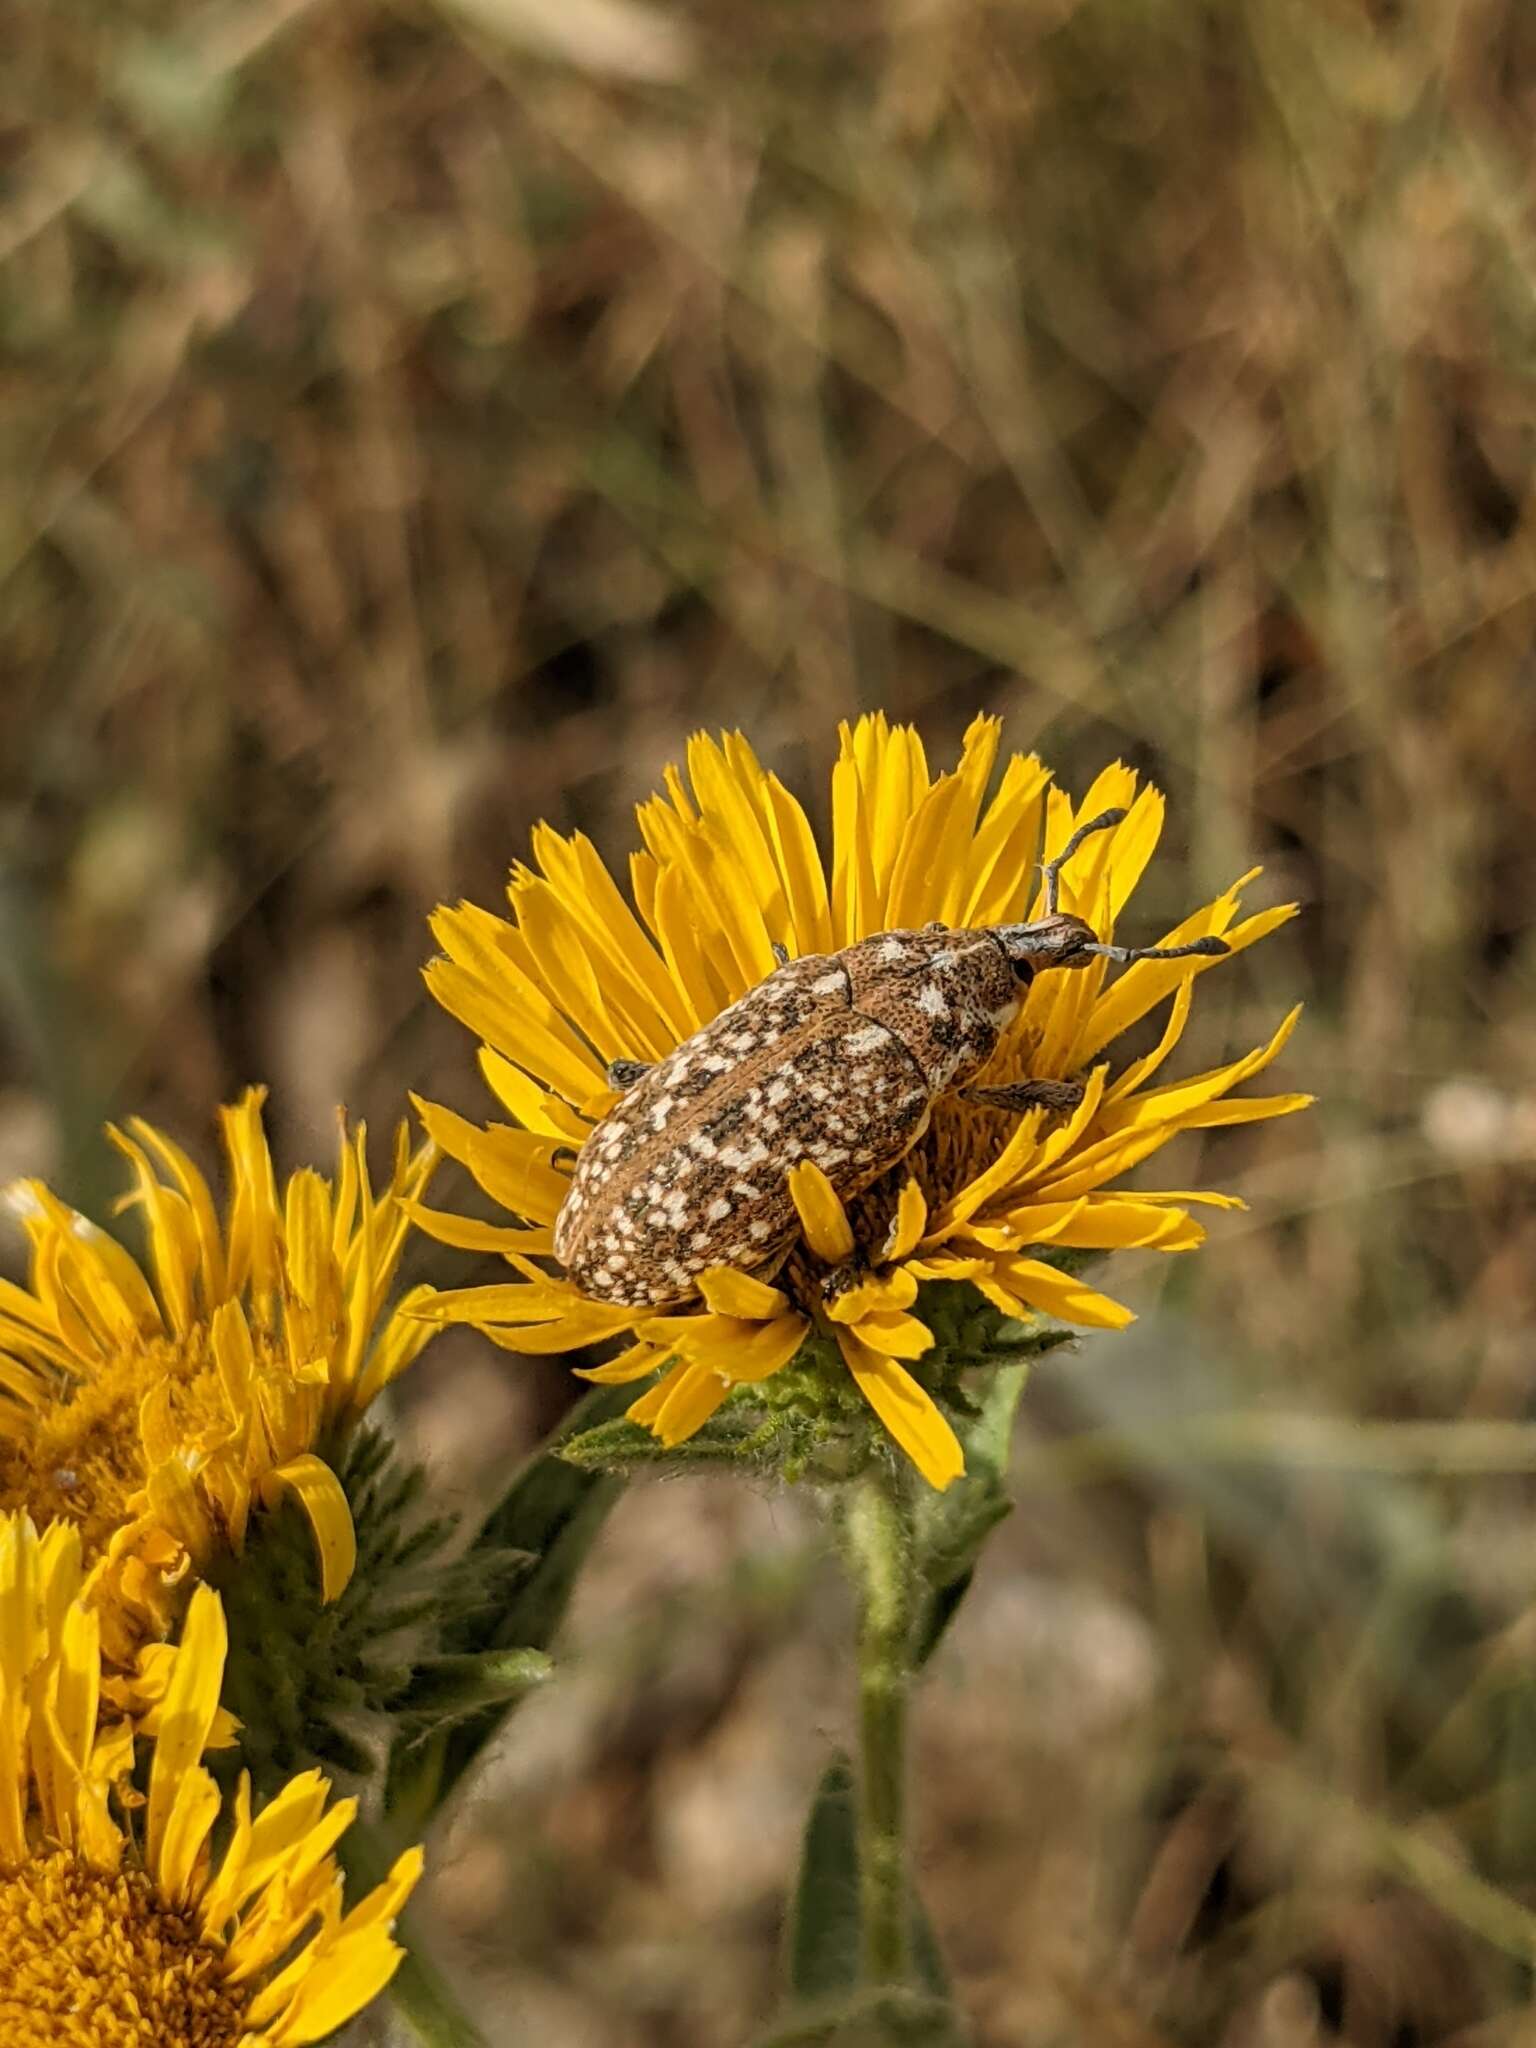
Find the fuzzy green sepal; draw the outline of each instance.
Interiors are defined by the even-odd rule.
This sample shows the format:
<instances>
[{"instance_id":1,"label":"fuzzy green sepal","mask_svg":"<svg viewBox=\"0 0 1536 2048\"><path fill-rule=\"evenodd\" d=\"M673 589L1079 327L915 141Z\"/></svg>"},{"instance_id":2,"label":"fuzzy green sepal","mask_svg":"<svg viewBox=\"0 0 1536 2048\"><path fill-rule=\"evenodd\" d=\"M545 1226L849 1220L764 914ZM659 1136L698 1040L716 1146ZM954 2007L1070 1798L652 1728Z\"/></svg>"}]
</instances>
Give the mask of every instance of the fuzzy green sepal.
<instances>
[{"instance_id":1,"label":"fuzzy green sepal","mask_svg":"<svg viewBox=\"0 0 1536 2048\"><path fill-rule=\"evenodd\" d=\"M252 1775L259 1793L269 1794L294 1773L312 1766L353 1781L376 1771L397 1729L417 1738L424 1732L434 1683L448 1692L438 1656L444 1626L501 1602L531 1560L519 1552L476 1553L473 1563L445 1559L453 1521L423 1516L418 1505L426 1480L421 1467L401 1463L383 1432L367 1427L321 1449L346 1492L356 1534L358 1562L338 1598L323 1602L312 1532L297 1506L287 1501L252 1518L241 1555L224 1557L208 1575L223 1602L230 1637L222 1702L242 1723L238 1760ZM481 1686L526 1686L533 1678L526 1672L480 1672ZM446 1698L442 1709L450 1716L466 1709ZM460 1690L470 1675L458 1672Z\"/></svg>"},{"instance_id":2,"label":"fuzzy green sepal","mask_svg":"<svg viewBox=\"0 0 1536 2048\"><path fill-rule=\"evenodd\" d=\"M684 1442L665 1446L645 1428L620 1418L576 1434L558 1447L560 1456L583 1469L632 1476L646 1470L676 1471L706 1467L743 1467L797 1481L838 1485L889 1457L889 1441L847 1369L833 1333L824 1326L810 1332L792 1362L761 1383L739 1387L710 1420ZM922 1358L902 1364L950 1416L961 1436L985 1412L985 1382L970 1384L977 1373L1017 1365L1072 1341L1074 1333L1043 1318L1028 1322L1002 1315L968 1282L925 1282L912 1311L934 1333L935 1344Z\"/></svg>"}]
</instances>

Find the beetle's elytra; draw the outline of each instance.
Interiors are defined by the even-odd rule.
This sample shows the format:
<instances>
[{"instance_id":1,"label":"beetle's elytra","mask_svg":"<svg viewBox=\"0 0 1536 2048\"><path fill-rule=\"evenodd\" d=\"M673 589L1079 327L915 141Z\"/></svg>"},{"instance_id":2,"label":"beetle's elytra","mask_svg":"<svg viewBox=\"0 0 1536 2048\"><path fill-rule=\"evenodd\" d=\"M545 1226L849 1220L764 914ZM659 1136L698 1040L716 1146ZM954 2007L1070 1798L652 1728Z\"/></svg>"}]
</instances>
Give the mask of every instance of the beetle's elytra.
<instances>
[{"instance_id":1,"label":"beetle's elytra","mask_svg":"<svg viewBox=\"0 0 1536 2048\"><path fill-rule=\"evenodd\" d=\"M920 1141L935 1098L955 1090L1001 1109L1070 1108L1082 1095L1079 1083L1026 1080L1001 1088L966 1088L989 1060L1036 970L1081 967L1098 955L1123 960L1226 952L1224 941L1210 937L1173 949L1126 949L1100 945L1088 924L1057 909L1060 869L1085 837L1121 822L1118 809L1083 825L1045 871L1046 916L1031 923L972 929L939 927L878 933L835 954L784 959L773 973L654 1067L616 1062L609 1079L627 1093L584 1143L554 1231L555 1252L582 1293L603 1303L659 1307L689 1299L708 1267L772 1270L799 1231L786 1174L802 1158L816 1162L845 1201L868 1187Z\"/></svg>"}]
</instances>

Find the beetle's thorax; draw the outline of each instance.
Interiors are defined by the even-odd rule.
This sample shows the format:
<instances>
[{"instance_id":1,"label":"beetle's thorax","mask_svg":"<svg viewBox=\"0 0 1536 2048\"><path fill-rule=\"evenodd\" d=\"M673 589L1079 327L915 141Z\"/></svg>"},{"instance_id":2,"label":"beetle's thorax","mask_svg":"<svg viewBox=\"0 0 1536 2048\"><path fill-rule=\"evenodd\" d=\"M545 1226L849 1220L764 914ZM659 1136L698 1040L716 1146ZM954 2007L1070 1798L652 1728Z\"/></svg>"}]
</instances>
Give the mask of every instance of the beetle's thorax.
<instances>
[{"instance_id":1,"label":"beetle's thorax","mask_svg":"<svg viewBox=\"0 0 1536 2048\"><path fill-rule=\"evenodd\" d=\"M940 928L888 931L853 945L838 956L849 977L851 1007L885 1025L902 1043L925 1078L930 1095L937 1095L971 1080L991 1058L1003 1031L1019 1011L1020 982L989 930Z\"/></svg>"}]
</instances>

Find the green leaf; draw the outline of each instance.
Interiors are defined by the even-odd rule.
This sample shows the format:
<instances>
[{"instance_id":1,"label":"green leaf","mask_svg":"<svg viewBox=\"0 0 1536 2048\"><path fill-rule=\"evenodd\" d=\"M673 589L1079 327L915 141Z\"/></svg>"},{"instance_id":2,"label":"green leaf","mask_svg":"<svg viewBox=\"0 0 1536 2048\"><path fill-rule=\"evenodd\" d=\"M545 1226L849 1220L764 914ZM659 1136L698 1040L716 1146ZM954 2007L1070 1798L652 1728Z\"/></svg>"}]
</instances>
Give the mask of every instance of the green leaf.
<instances>
[{"instance_id":1,"label":"green leaf","mask_svg":"<svg viewBox=\"0 0 1536 2048\"><path fill-rule=\"evenodd\" d=\"M811 2000L856 1987L859 1975L860 1920L854 1777L849 1759L839 1752L825 1772L812 1805L803 1840L800 1868L787 1926L785 1964L789 1988L797 1998Z\"/></svg>"},{"instance_id":2,"label":"green leaf","mask_svg":"<svg viewBox=\"0 0 1536 2048\"><path fill-rule=\"evenodd\" d=\"M574 1434L562 1445L561 1456L585 1470L624 1476L638 1472L674 1472L706 1466L750 1467L768 1474L802 1467L820 1446L816 1431L804 1418L782 1409L768 1412L739 1395L685 1441L671 1446L662 1445L647 1429L623 1419L610 1420Z\"/></svg>"},{"instance_id":3,"label":"green leaf","mask_svg":"<svg viewBox=\"0 0 1536 2048\"><path fill-rule=\"evenodd\" d=\"M599 1387L583 1398L541 1450L524 1466L482 1525L468 1556L504 1557L508 1552L525 1552L534 1560L503 1604L445 1630L443 1646L446 1658L487 1659L497 1653L546 1651L565 1613L576 1576L622 1485L610 1475L579 1469L559 1453L570 1437L604 1421L632 1397L629 1389ZM470 1706L449 1728L436 1730L426 1741L406 1737L394 1746L387 1780L386 1809L401 1839L414 1839L453 1792L528 1687L514 1682L499 1696L478 1707ZM482 1677L494 1670L494 1662L481 1665ZM502 1666L504 1679L515 1667Z\"/></svg>"},{"instance_id":4,"label":"green leaf","mask_svg":"<svg viewBox=\"0 0 1536 2048\"><path fill-rule=\"evenodd\" d=\"M856 1790L852 1765L840 1752L827 1767L813 1802L804 1836L800 1869L788 1919L784 1961L788 1988L797 2005L845 1997L858 1989L860 1977L860 1920ZM947 2000L950 1986L931 1926L915 1893L911 1902L912 1959L921 1988L933 1999Z\"/></svg>"},{"instance_id":5,"label":"green leaf","mask_svg":"<svg viewBox=\"0 0 1536 2048\"><path fill-rule=\"evenodd\" d=\"M424 1735L489 1708L512 1705L553 1674L553 1662L544 1650L521 1648L433 1657L417 1666L395 1712L403 1723L421 1722Z\"/></svg>"},{"instance_id":6,"label":"green leaf","mask_svg":"<svg viewBox=\"0 0 1536 2048\"><path fill-rule=\"evenodd\" d=\"M919 1563L928 1588L914 1649L914 1665L920 1668L934 1653L969 1587L979 1555L992 1530L1013 1510L1006 1483L1013 1423L1029 1372L1028 1362L998 1364L991 1368L974 1417L959 1430L966 1461L966 1474L943 1493L924 1495L918 1522Z\"/></svg>"}]
</instances>

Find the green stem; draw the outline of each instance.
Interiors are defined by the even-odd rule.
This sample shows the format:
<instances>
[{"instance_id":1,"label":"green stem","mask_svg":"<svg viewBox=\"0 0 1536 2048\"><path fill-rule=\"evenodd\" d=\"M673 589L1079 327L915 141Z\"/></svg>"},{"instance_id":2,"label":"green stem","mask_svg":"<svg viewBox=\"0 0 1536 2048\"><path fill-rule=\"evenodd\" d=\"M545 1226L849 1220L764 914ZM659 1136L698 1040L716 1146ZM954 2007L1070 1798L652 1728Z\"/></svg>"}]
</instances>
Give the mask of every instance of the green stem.
<instances>
[{"instance_id":1,"label":"green stem","mask_svg":"<svg viewBox=\"0 0 1536 2048\"><path fill-rule=\"evenodd\" d=\"M910 1899L906 1839L907 1714L915 1606L914 1559L905 1475L874 1467L849 1489L845 1526L848 1560L859 1593L859 1647L860 1769L858 1828L862 1976L867 1985L903 1984L910 1979Z\"/></svg>"}]
</instances>

